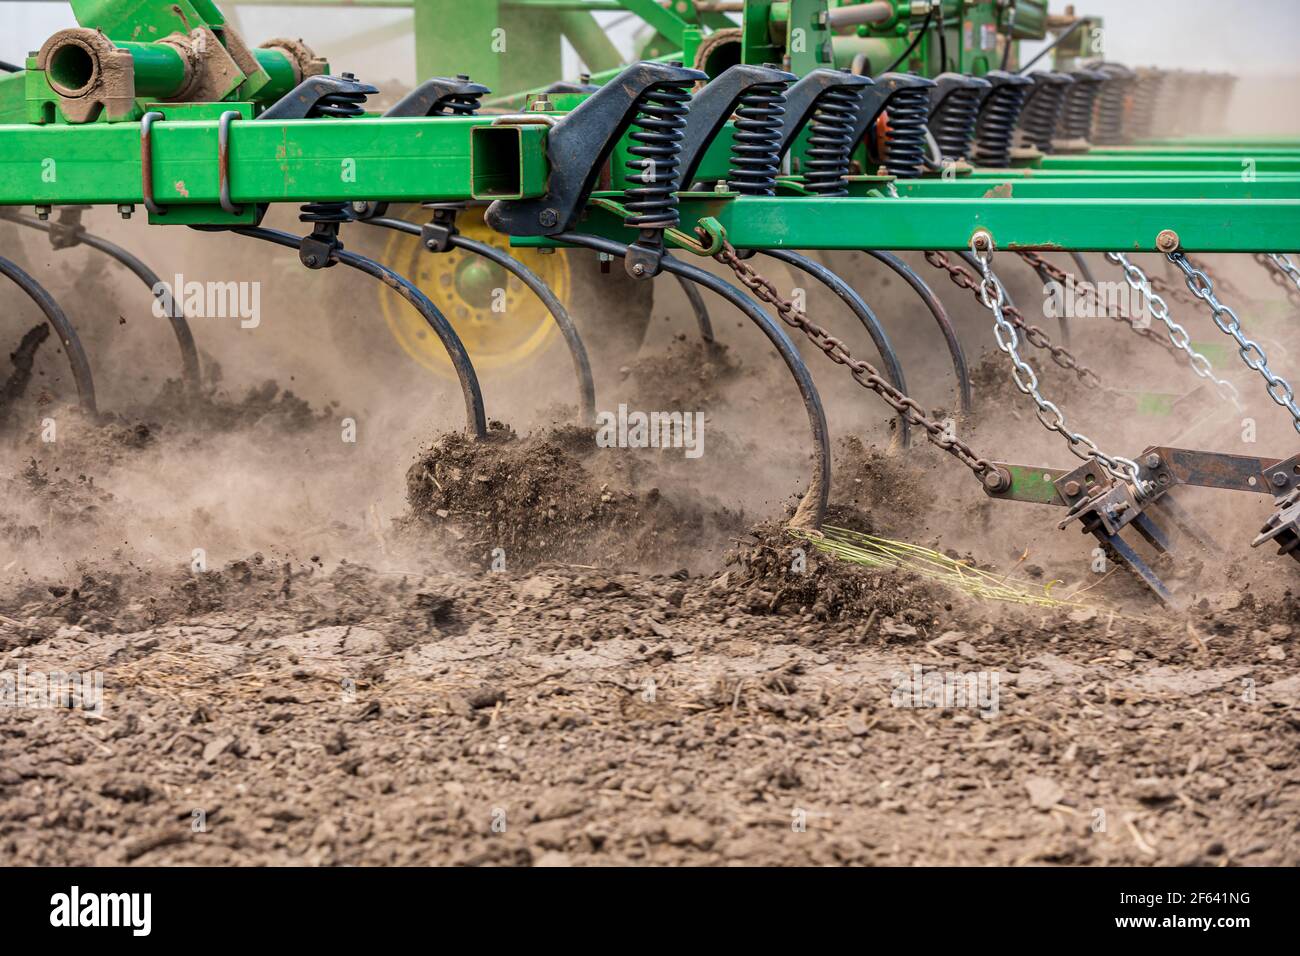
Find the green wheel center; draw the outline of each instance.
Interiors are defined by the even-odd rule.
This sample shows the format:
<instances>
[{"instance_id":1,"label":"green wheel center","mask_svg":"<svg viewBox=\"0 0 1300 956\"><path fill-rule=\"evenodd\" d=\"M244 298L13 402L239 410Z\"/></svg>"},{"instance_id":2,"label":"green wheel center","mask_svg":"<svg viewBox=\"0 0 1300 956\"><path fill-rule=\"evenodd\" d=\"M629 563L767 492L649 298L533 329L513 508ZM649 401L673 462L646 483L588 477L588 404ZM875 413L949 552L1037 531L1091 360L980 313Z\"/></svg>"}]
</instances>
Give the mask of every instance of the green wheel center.
<instances>
[{"instance_id":1,"label":"green wheel center","mask_svg":"<svg viewBox=\"0 0 1300 956\"><path fill-rule=\"evenodd\" d=\"M455 268L454 279L455 293L470 307L479 310L491 310L495 296L504 295L508 287L508 276L502 268L477 256L462 255Z\"/></svg>"}]
</instances>

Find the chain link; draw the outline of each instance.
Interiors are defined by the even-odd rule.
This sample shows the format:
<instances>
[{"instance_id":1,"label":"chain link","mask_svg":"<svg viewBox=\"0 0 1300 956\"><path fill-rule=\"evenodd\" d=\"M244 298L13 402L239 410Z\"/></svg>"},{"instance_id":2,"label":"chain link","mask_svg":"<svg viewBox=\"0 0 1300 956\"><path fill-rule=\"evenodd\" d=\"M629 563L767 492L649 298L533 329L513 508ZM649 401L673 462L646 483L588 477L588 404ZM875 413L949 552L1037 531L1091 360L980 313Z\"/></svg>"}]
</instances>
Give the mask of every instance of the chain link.
<instances>
[{"instance_id":1,"label":"chain link","mask_svg":"<svg viewBox=\"0 0 1300 956\"><path fill-rule=\"evenodd\" d=\"M1190 346L1190 333L1170 316L1169 307L1163 298L1153 290L1149 279L1143 270L1122 253L1112 252L1106 254L1107 260L1122 267L1127 284L1144 299L1152 316L1164 324L1168 332L1169 341L1186 355L1195 374L1213 383L1220 396L1230 401L1239 408L1239 392L1233 384L1216 376L1209 360Z\"/></svg>"},{"instance_id":2,"label":"chain link","mask_svg":"<svg viewBox=\"0 0 1300 956\"><path fill-rule=\"evenodd\" d=\"M1141 499L1150 492L1150 484L1141 480L1137 463L1127 458L1107 455L1088 436L1070 430L1059 407L1042 395L1035 370L1019 355L1019 339L1015 325L1007 315L1005 290L991 267L992 239L986 232L979 232L972 238L972 250L980 267L983 279L979 289L980 300L992 312L995 322L995 338L999 348L1009 356L1013 364L1012 378L1018 389L1032 398L1037 406L1037 417L1044 427L1065 437L1071 452L1082 460L1094 460L1116 480L1132 485Z\"/></svg>"},{"instance_id":3,"label":"chain link","mask_svg":"<svg viewBox=\"0 0 1300 956\"><path fill-rule=\"evenodd\" d=\"M1287 381L1270 370L1266 355L1260 345L1245 336L1241 329L1239 318L1233 310L1220 302L1215 294L1213 282L1204 271L1194 267L1182 252L1168 254L1168 259L1182 270L1187 278L1187 285L1191 293L1210 307L1213 321L1223 333L1232 337L1238 345L1241 358L1248 368L1259 373L1267 383L1267 392L1274 402L1288 411L1293 419L1293 427L1300 433L1300 407L1296 403L1293 389Z\"/></svg>"},{"instance_id":4,"label":"chain link","mask_svg":"<svg viewBox=\"0 0 1300 956\"><path fill-rule=\"evenodd\" d=\"M1035 347L1049 352L1053 361L1060 367L1074 371L1079 380L1089 388L1103 389L1104 385L1098 375L1079 361L1070 350L1053 344L1048 334L1041 328L1027 323L1017 308L1004 302L1003 314L1014 327L1023 332L1026 340ZM960 288L970 290L978 300L983 301L980 284L972 274L962 266L955 263L943 252L933 250L925 252L926 261L936 268L947 272L952 282Z\"/></svg>"},{"instance_id":5,"label":"chain link","mask_svg":"<svg viewBox=\"0 0 1300 956\"><path fill-rule=\"evenodd\" d=\"M1300 307L1300 271L1286 254L1274 253L1256 253L1253 258L1268 271L1271 280L1277 285L1285 290L1288 299L1293 306Z\"/></svg>"},{"instance_id":6,"label":"chain link","mask_svg":"<svg viewBox=\"0 0 1300 956\"><path fill-rule=\"evenodd\" d=\"M958 459L982 481L997 470L992 462L979 456L969 445L955 437L950 426L929 417L918 403L885 380L877 369L864 360L854 358L842 342L814 323L789 300L783 297L773 282L758 273L747 263L739 258L733 246L724 240L722 250L713 257L731 269L746 288L762 301L774 307L785 324L802 332L835 363L848 368L855 381L875 393L910 422L924 430L929 441Z\"/></svg>"},{"instance_id":7,"label":"chain link","mask_svg":"<svg viewBox=\"0 0 1300 956\"><path fill-rule=\"evenodd\" d=\"M1171 282L1159 276L1151 275L1148 280L1153 290L1163 297L1170 298L1185 304L1194 306L1198 305L1198 300L1193 296L1182 286Z\"/></svg>"},{"instance_id":8,"label":"chain link","mask_svg":"<svg viewBox=\"0 0 1300 956\"><path fill-rule=\"evenodd\" d=\"M1084 298L1093 302L1098 310L1106 317L1114 321L1127 325L1133 333L1155 344L1174 355L1182 357L1181 353L1165 338L1150 328L1139 324L1138 320L1121 308L1117 308L1115 312L1106 309L1097 289L1087 282L1072 284L1076 290L1083 290ZM1029 251L1021 251L1017 254L1033 268L1065 288L1071 285L1071 277L1064 270L1044 259L1037 253Z\"/></svg>"}]
</instances>

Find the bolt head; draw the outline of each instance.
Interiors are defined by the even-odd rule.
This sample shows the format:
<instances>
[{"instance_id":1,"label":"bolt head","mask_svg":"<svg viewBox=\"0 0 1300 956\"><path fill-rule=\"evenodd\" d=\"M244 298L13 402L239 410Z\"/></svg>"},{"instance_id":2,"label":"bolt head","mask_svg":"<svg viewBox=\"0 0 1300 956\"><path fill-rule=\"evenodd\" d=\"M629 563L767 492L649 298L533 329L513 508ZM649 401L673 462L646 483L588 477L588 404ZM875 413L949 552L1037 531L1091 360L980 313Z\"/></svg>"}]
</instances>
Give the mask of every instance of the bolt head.
<instances>
[{"instance_id":1,"label":"bolt head","mask_svg":"<svg viewBox=\"0 0 1300 956\"><path fill-rule=\"evenodd\" d=\"M1081 490L1081 485L1076 481L1071 480L1065 484L1064 489L1066 495L1072 498L1078 496Z\"/></svg>"},{"instance_id":2,"label":"bolt head","mask_svg":"<svg viewBox=\"0 0 1300 956\"><path fill-rule=\"evenodd\" d=\"M1163 230L1157 235L1156 243L1157 249L1161 252L1166 254L1174 252L1178 250L1181 244L1178 234L1173 230Z\"/></svg>"},{"instance_id":3,"label":"bolt head","mask_svg":"<svg viewBox=\"0 0 1300 956\"><path fill-rule=\"evenodd\" d=\"M1009 486L1010 482L1009 477L1006 472L1001 469L995 469L986 473L983 477L983 483L985 488L991 492L999 492L1004 490Z\"/></svg>"},{"instance_id":4,"label":"bolt head","mask_svg":"<svg viewBox=\"0 0 1300 956\"><path fill-rule=\"evenodd\" d=\"M318 264L318 260L317 256L313 255L308 255L303 260L306 265L313 267Z\"/></svg>"},{"instance_id":5,"label":"bolt head","mask_svg":"<svg viewBox=\"0 0 1300 956\"><path fill-rule=\"evenodd\" d=\"M1289 479L1284 471L1276 471L1271 476L1271 480L1274 486L1280 488L1285 487Z\"/></svg>"},{"instance_id":6,"label":"bolt head","mask_svg":"<svg viewBox=\"0 0 1300 956\"><path fill-rule=\"evenodd\" d=\"M543 226L548 228L555 226L558 222L558 212L553 209L545 209L539 215L539 223Z\"/></svg>"},{"instance_id":7,"label":"bolt head","mask_svg":"<svg viewBox=\"0 0 1300 956\"><path fill-rule=\"evenodd\" d=\"M640 263L637 263L633 265L632 271L634 275L641 276L645 274L646 268L644 264Z\"/></svg>"},{"instance_id":8,"label":"bolt head","mask_svg":"<svg viewBox=\"0 0 1300 956\"><path fill-rule=\"evenodd\" d=\"M1160 455L1153 453L1146 456L1144 460L1145 465L1150 469L1154 469L1159 467L1161 463Z\"/></svg>"}]
</instances>

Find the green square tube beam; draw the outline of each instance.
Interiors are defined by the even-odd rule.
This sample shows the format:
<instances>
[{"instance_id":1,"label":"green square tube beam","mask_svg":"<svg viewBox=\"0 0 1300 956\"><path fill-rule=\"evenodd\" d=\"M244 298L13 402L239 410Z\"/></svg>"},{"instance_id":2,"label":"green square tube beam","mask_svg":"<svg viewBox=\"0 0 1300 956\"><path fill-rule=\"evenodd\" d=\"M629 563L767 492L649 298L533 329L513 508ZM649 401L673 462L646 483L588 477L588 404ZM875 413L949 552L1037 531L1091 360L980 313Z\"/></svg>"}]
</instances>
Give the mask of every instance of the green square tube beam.
<instances>
[{"instance_id":1,"label":"green square tube beam","mask_svg":"<svg viewBox=\"0 0 1300 956\"><path fill-rule=\"evenodd\" d=\"M471 131L491 125L491 117L410 119L369 117L345 120L237 120L230 128L229 173L233 203L250 203L374 200L418 202L468 200L478 192L527 199L543 195L549 168L545 159L545 128L540 126L497 127L491 135L491 149L473 152ZM0 204L32 205L141 203L144 198L140 123L98 123L79 126L0 125ZM211 120L161 120L153 125L150 145L154 199L163 206L209 205L219 202L218 123Z\"/></svg>"}]
</instances>

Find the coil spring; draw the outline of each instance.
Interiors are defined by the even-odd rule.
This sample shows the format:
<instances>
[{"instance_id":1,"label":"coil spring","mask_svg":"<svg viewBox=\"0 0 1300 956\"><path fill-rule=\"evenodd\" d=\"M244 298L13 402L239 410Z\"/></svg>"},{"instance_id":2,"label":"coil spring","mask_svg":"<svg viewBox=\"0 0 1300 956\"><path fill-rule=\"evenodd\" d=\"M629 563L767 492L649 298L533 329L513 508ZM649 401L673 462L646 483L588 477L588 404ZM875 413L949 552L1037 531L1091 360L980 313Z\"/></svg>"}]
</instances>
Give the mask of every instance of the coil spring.
<instances>
[{"instance_id":1,"label":"coil spring","mask_svg":"<svg viewBox=\"0 0 1300 956\"><path fill-rule=\"evenodd\" d=\"M322 96L309 111L309 117L347 118L362 115L367 97L365 93L334 92ZM300 208L299 221L307 223L341 223L352 221L353 217L351 206L348 202L307 203ZM340 78L354 82L358 79L353 73L342 73Z\"/></svg>"},{"instance_id":2,"label":"coil spring","mask_svg":"<svg viewBox=\"0 0 1300 956\"><path fill-rule=\"evenodd\" d=\"M779 82L752 86L742 97L736 111L735 129L728 180L732 189L741 195L770 196L775 194L777 178L780 168L780 150L783 117L786 111L786 84Z\"/></svg>"},{"instance_id":3,"label":"coil spring","mask_svg":"<svg viewBox=\"0 0 1300 956\"><path fill-rule=\"evenodd\" d=\"M930 113L929 90L924 87L908 87L897 90L889 100L886 113L886 138L881 150L884 164L889 174L901 179L920 178L927 150L927 132Z\"/></svg>"},{"instance_id":4,"label":"coil spring","mask_svg":"<svg viewBox=\"0 0 1300 956\"><path fill-rule=\"evenodd\" d=\"M994 168L1006 168L1010 166L1013 135L1030 87L1016 84L1001 84L994 87L985 98L976 129L975 159L981 165Z\"/></svg>"},{"instance_id":5,"label":"coil spring","mask_svg":"<svg viewBox=\"0 0 1300 956\"><path fill-rule=\"evenodd\" d=\"M980 100L986 90L982 88L957 88L941 102L931 118L929 127L937 145L942 159L952 161L964 160L969 155L979 113Z\"/></svg>"},{"instance_id":6,"label":"coil spring","mask_svg":"<svg viewBox=\"0 0 1300 956\"><path fill-rule=\"evenodd\" d=\"M854 145L852 135L861 105L861 89L840 87L828 89L818 100L816 111L809 125L810 133L807 155L803 169L806 187L812 192L826 196L844 196L848 194L845 178L850 171L850 156Z\"/></svg>"},{"instance_id":7,"label":"coil spring","mask_svg":"<svg viewBox=\"0 0 1300 956\"><path fill-rule=\"evenodd\" d=\"M1053 153L1052 142L1064 108L1070 84L1047 81L1036 81L1023 108L1019 125L1020 130L1029 144L1045 154Z\"/></svg>"},{"instance_id":8,"label":"coil spring","mask_svg":"<svg viewBox=\"0 0 1300 956\"><path fill-rule=\"evenodd\" d=\"M625 189L625 206L631 214L625 220L625 225L646 229L664 229L676 226L679 221L677 190L680 155L690 96L683 87L654 87L642 95L629 138L637 144L628 150L635 158L626 163L630 181L643 184Z\"/></svg>"},{"instance_id":9,"label":"coil spring","mask_svg":"<svg viewBox=\"0 0 1300 956\"><path fill-rule=\"evenodd\" d=\"M1125 132L1125 107L1134 80L1129 76L1122 73L1109 76L1102 84L1095 107L1091 142L1101 145L1118 145L1126 141Z\"/></svg>"},{"instance_id":10,"label":"coil spring","mask_svg":"<svg viewBox=\"0 0 1300 956\"><path fill-rule=\"evenodd\" d=\"M1094 105L1101 88L1101 82L1098 77L1075 72L1072 76L1075 82L1069 88L1061 118L1058 125L1058 134L1060 138L1068 140L1089 140L1091 133Z\"/></svg>"},{"instance_id":11,"label":"coil spring","mask_svg":"<svg viewBox=\"0 0 1300 956\"><path fill-rule=\"evenodd\" d=\"M1162 91L1164 76L1162 72L1154 70L1145 70L1140 72L1133 90L1132 105L1125 124L1125 134L1130 139L1148 138L1154 135L1157 107Z\"/></svg>"},{"instance_id":12,"label":"coil spring","mask_svg":"<svg viewBox=\"0 0 1300 956\"><path fill-rule=\"evenodd\" d=\"M478 114L483 94L479 93L461 91L449 95L441 100L441 104L447 113L454 116L473 116ZM455 78L467 84L471 81L469 75L460 74Z\"/></svg>"},{"instance_id":13,"label":"coil spring","mask_svg":"<svg viewBox=\"0 0 1300 956\"><path fill-rule=\"evenodd\" d=\"M353 220L350 204L346 202L324 202L304 204L300 209L299 221L311 223L345 223Z\"/></svg>"},{"instance_id":14,"label":"coil spring","mask_svg":"<svg viewBox=\"0 0 1300 956\"><path fill-rule=\"evenodd\" d=\"M367 97L366 93L356 93L334 92L322 96L310 111L310 117L347 118L363 115ZM339 78L356 82L356 76L351 73L342 73Z\"/></svg>"}]
</instances>

